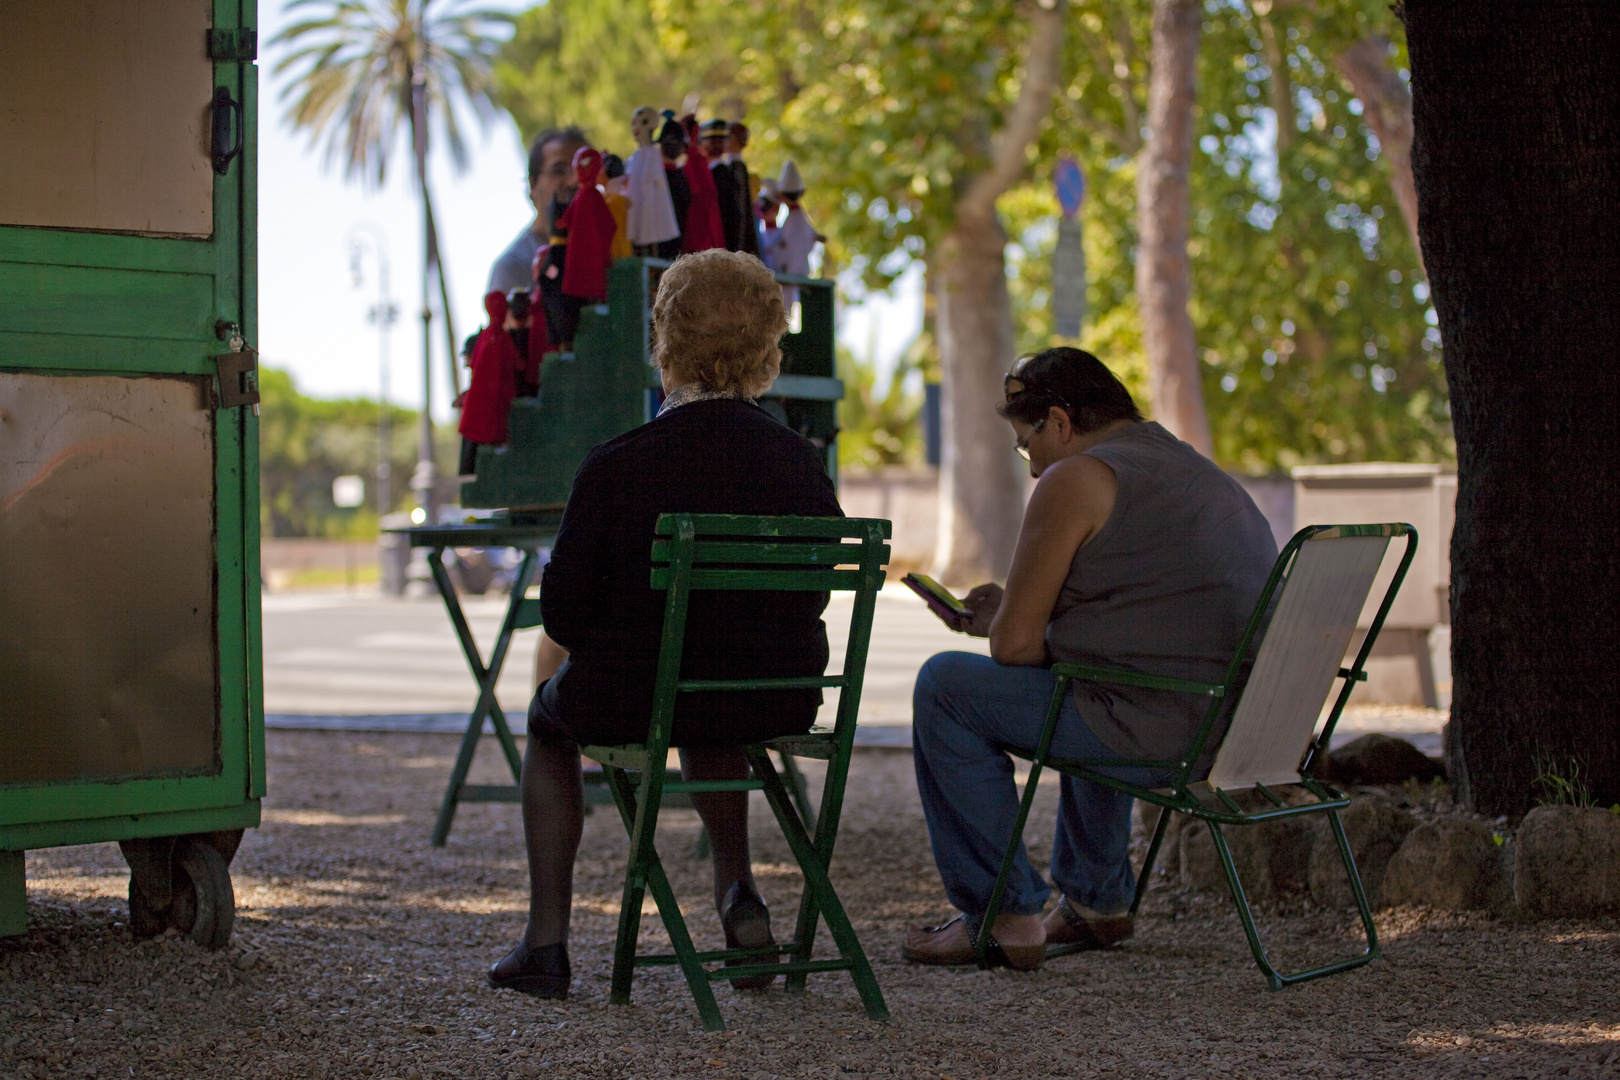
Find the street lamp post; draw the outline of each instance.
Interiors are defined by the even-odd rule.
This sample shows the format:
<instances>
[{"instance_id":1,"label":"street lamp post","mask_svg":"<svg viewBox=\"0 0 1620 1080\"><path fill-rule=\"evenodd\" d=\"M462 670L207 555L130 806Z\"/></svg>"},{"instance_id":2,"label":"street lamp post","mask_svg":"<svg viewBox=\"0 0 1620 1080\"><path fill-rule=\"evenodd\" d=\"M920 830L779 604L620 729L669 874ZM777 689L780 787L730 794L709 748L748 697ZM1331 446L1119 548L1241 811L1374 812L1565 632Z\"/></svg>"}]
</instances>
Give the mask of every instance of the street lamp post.
<instances>
[{"instance_id":1,"label":"street lamp post","mask_svg":"<svg viewBox=\"0 0 1620 1080\"><path fill-rule=\"evenodd\" d=\"M391 429L389 410L390 384L390 340L392 327L398 321L399 309L392 299L390 288L390 267L386 234L375 222L361 221L350 228L349 235L351 270L355 287L362 285L362 261L368 241L378 269L378 300L367 312L368 321L377 326L379 331L379 381L376 480L376 508L379 519L391 512L393 504L390 461Z\"/></svg>"},{"instance_id":2,"label":"street lamp post","mask_svg":"<svg viewBox=\"0 0 1620 1080\"><path fill-rule=\"evenodd\" d=\"M427 149L426 82L424 73L418 70L412 79L412 128L417 177L423 196L424 255L421 287L424 393L419 425L419 455L411 486L416 493L418 513L411 515L417 524L435 524L434 490L436 483L431 405L431 330L430 281L437 253L434 249L432 222L427 196L427 178L426 161ZM415 584L417 575L413 572L409 576Z\"/></svg>"}]
</instances>

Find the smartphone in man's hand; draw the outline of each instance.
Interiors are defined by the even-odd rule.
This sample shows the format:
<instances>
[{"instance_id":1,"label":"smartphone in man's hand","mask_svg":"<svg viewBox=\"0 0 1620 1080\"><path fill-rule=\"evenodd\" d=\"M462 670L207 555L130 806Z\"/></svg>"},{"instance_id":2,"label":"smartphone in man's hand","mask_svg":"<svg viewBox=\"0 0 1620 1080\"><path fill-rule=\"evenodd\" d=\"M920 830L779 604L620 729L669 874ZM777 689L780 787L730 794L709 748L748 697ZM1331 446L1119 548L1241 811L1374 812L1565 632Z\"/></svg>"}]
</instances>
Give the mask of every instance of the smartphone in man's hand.
<instances>
[{"instance_id":1,"label":"smartphone in man's hand","mask_svg":"<svg viewBox=\"0 0 1620 1080\"><path fill-rule=\"evenodd\" d=\"M923 599L926 605L952 629L959 629L959 621L971 618L972 612L962 602L936 581L927 575L908 573L901 579L903 583Z\"/></svg>"}]
</instances>

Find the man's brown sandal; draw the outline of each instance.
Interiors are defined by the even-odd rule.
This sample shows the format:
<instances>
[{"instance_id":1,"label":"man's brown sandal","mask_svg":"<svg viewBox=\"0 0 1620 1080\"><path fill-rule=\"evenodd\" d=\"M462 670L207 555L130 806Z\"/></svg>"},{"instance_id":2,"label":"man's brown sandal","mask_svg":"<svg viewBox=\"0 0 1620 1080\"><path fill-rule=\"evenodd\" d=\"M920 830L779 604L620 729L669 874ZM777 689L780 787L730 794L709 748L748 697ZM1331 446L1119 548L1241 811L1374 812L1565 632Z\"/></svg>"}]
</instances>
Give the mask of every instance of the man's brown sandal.
<instances>
[{"instance_id":1,"label":"man's brown sandal","mask_svg":"<svg viewBox=\"0 0 1620 1080\"><path fill-rule=\"evenodd\" d=\"M901 946L904 959L919 963L947 966L962 966L975 964L977 960L974 944L976 937L973 922L964 914L959 914L938 926L913 928L929 935L945 933L956 923L961 922L965 932L961 946L948 952L929 952L913 949L909 941ZM1040 966L1045 957L1045 945L1002 946L992 934L988 943L988 958L992 967L1004 966L1021 971L1032 971Z\"/></svg>"},{"instance_id":2,"label":"man's brown sandal","mask_svg":"<svg viewBox=\"0 0 1620 1080\"><path fill-rule=\"evenodd\" d=\"M1103 915L1082 907L1079 911L1066 896L1060 896L1055 912L1061 916L1061 924L1054 925L1049 916L1046 922L1048 946L1061 946L1065 952L1108 948L1131 937L1134 932L1134 918L1131 914Z\"/></svg>"}]
</instances>

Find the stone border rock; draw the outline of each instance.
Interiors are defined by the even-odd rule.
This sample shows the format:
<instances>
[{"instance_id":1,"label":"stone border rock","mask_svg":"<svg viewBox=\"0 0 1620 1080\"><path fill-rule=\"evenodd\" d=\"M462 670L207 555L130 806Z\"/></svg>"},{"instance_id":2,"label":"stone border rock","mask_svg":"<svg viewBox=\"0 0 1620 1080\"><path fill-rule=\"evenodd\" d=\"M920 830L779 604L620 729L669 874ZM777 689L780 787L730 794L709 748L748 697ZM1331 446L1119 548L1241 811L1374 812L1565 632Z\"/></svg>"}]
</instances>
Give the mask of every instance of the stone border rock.
<instances>
[{"instance_id":1,"label":"stone border rock","mask_svg":"<svg viewBox=\"0 0 1620 1080\"><path fill-rule=\"evenodd\" d=\"M1620 918L1620 810L1563 806L1538 806L1513 830L1505 818L1489 821L1453 808L1445 785L1421 786L1439 767L1405 741L1377 734L1356 741L1356 753L1334 756L1337 785L1352 792L1351 805L1340 814L1366 896L1375 908L1417 906L1450 911L1480 910L1538 918ZM1351 907L1355 900L1331 831L1323 814L1225 829L1225 835L1248 898L1260 906L1304 899L1325 908ZM1157 865L1162 873L1195 890L1225 893L1228 886L1206 823L1179 819L1170 823ZM1134 831L1140 856L1157 821L1157 809L1140 805ZM1404 785L1358 786L1348 776L1405 777ZM1258 808L1267 804L1252 793L1235 796L1239 804Z\"/></svg>"},{"instance_id":2,"label":"stone border rock","mask_svg":"<svg viewBox=\"0 0 1620 1080\"><path fill-rule=\"evenodd\" d=\"M1524 819L1517 833L1514 892L1518 907L1528 916L1550 918L1588 918L1620 915L1620 813L1610 810L1564 806L1544 806L1533 809Z\"/></svg>"}]
</instances>

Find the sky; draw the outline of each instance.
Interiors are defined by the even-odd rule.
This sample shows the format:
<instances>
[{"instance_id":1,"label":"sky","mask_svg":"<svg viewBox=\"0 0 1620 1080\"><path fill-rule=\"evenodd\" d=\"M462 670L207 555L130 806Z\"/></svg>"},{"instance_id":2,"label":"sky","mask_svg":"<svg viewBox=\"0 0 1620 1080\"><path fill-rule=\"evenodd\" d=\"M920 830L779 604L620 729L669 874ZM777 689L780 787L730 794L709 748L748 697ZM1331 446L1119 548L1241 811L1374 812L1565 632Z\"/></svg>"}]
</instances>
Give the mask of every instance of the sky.
<instances>
[{"instance_id":1,"label":"sky","mask_svg":"<svg viewBox=\"0 0 1620 1080\"><path fill-rule=\"evenodd\" d=\"M400 317L389 337L389 400L418 409L423 395L421 308L422 228L411 163L403 136L390 157L388 181L380 188L343 177L341 164L325 165L324 142L312 146L307 132L294 134L282 118L288 103L281 96L288 78L272 74L283 48L270 44L287 22L281 0L265 0L260 9L259 270L260 352L266 365L291 371L301 392L317 397L377 396L382 380L379 332L366 318L380 297L375 235L386 250L390 292ZM483 325L482 294L491 263L532 219L533 211L527 199L526 158L515 124L503 113L482 135L472 128L469 171L454 175L445 154L432 157L430 174L457 335L463 338ZM839 339L863 357L875 348L880 368L889 369L922 326L921 276L913 272L892 291L844 308L840 316ZM450 417L444 332L436 314L433 327L433 408L439 419ZM351 253L357 242L362 248L357 286ZM528 5L498 0L485 6L516 10Z\"/></svg>"}]
</instances>

